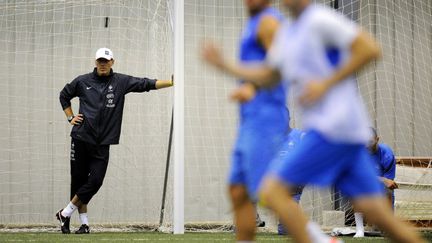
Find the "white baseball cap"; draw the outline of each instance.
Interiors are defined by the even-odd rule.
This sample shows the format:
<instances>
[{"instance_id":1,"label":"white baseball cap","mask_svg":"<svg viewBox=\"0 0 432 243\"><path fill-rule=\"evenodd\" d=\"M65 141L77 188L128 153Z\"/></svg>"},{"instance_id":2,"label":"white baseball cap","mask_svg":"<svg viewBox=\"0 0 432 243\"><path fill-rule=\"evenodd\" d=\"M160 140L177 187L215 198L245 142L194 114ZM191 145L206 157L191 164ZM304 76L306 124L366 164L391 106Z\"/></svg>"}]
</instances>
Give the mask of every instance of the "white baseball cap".
<instances>
[{"instance_id":1,"label":"white baseball cap","mask_svg":"<svg viewBox=\"0 0 432 243\"><path fill-rule=\"evenodd\" d=\"M101 48L97 50L95 57L96 60L100 58L103 58L108 60L112 60L113 58L113 54L111 50L107 48Z\"/></svg>"}]
</instances>

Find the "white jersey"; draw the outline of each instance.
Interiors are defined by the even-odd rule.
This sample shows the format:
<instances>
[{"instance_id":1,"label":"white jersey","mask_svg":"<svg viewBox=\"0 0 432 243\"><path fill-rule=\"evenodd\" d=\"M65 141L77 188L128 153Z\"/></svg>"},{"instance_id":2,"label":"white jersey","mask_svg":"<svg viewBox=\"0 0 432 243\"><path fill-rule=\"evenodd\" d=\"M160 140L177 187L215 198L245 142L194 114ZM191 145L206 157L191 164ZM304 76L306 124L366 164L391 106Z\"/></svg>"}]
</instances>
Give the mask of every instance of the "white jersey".
<instances>
[{"instance_id":1,"label":"white jersey","mask_svg":"<svg viewBox=\"0 0 432 243\"><path fill-rule=\"evenodd\" d=\"M349 58L351 45L358 33L358 29L355 24L343 16L325 7L317 5L309 5L295 22L285 22L277 34L267 57L267 61L270 66L279 70L284 80L288 81L296 101L302 95L305 84L311 81L322 81L332 75L336 69L345 64ZM331 87L322 99L312 106L300 107L301 118L304 130L316 130L330 140L338 142L355 143L366 143L371 136L370 131L370 122L358 90L357 84L354 75Z\"/></svg>"}]
</instances>

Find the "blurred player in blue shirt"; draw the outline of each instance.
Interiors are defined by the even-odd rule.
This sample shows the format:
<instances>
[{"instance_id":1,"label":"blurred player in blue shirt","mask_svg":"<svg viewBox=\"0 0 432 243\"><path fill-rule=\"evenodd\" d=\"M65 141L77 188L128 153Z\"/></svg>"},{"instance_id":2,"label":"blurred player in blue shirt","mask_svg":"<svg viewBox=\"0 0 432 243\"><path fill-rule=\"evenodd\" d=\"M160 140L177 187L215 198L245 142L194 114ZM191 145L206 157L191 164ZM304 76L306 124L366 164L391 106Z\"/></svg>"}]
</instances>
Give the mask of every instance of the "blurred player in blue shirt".
<instances>
[{"instance_id":1,"label":"blurred player in blue shirt","mask_svg":"<svg viewBox=\"0 0 432 243\"><path fill-rule=\"evenodd\" d=\"M228 181L230 198L233 206L236 237L238 241L249 241L255 239L256 221L257 212L254 204L257 200L257 191L262 178L266 171L269 164L277 153L284 141L284 137L287 132L289 120L289 114L285 105L286 99L285 84L281 83L268 89L258 89L252 84L240 79L238 88L231 94L231 98L240 103L240 121L237 138L233 152ZM252 65L265 61L268 49L271 45L274 35L283 19L282 14L270 6L270 0L244 0L249 16L241 37L239 59L243 65Z\"/></svg>"},{"instance_id":2,"label":"blurred player in blue shirt","mask_svg":"<svg viewBox=\"0 0 432 243\"><path fill-rule=\"evenodd\" d=\"M393 152L391 148L387 145L383 143L379 143L379 138L376 129L371 127L372 138L368 145L368 149L372 157L373 165L376 169L377 174L379 178L383 184L386 190L386 194L389 200L389 203L393 209L394 207L394 189L398 188L398 184L394 181L396 170L396 160ZM356 225L356 234L353 236L356 238L360 237L364 237L364 232L363 217L362 213L356 212L354 213Z\"/></svg>"},{"instance_id":3,"label":"blurred player in blue shirt","mask_svg":"<svg viewBox=\"0 0 432 243\"><path fill-rule=\"evenodd\" d=\"M392 207L394 207L394 189L398 189L398 184L394 181L395 177L396 169L396 160L393 152L391 148L387 145L383 143L379 143L379 138L377 134L376 129L371 128L373 134L373 138L369 144L368 148L371 154L373 162L378 174L378 176L384 185L387 191L387 194L391 203Z\"/></svg>"}]
</instances>

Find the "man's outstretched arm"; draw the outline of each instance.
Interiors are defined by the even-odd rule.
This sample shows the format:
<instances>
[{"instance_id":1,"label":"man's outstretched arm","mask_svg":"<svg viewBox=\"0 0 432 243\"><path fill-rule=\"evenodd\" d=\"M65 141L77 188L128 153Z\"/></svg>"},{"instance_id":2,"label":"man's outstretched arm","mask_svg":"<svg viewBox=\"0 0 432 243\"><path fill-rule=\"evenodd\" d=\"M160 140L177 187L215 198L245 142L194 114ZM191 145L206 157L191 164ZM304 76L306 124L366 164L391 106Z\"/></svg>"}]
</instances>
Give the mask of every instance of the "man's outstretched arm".
<instances>
[{"instance_id":1,"label":"man's outstretched arm","mask_svg":"<svg viewBox=\"0 0 432 243\"><path fill-rule=\"evenodd\" d=\"M156 89L160 89L169 87L173 86L174 82L174 79L172 75L171 80L157 80L155 85Z\"/></svg>"},{"instance_id":2,"label":"man's outstretched arm","mask_svg":"<svg viewBox=\"0 0 432 243\"><path fill-rule=\"evenodd\" d=\"M264 64L249 66L243 65L226 61L222 56L220 50L214 45L208 42L202 49L202 57L206 62L222 71L226 72L231 75L243 80L248 81L259 87L267 87L272 86L280 80L280 75L278 71L269 67Z\"/></svg>"},{"instance_id":3,"label":"man's outstretched arm","mask_svg":"<svg viewBox=\"0 0 432 243\"><path fill-rule=\"evenodd\" d=\"M141 78L130 76L126 76L127 79L126 84L126 94L130 92L147 92L151 90L160 89L169 87L173 86L173 79L169 80L150 79L148 78Z\"/></svg>"}]
</instances>

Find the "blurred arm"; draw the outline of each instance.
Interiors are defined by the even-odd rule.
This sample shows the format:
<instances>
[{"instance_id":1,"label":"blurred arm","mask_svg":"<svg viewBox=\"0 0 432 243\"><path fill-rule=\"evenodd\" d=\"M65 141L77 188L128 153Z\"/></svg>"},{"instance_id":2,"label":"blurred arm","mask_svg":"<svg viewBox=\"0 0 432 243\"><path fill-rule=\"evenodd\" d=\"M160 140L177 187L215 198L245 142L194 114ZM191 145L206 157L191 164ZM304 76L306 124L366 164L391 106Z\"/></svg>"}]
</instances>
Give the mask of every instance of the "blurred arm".
<instances>
[{"instance_id":1,"label":"blurred arm","mask_svg":"<svg viewBox=\"0 0 432 243\"><path fill-rule=\"evenodd\" d=\"M208 43L202 48L202 58L211 65L233 76L243 80L248 81L259 87L271 86L276 83L280 80L280 75L278 71L271 68L265 65L248 66L235 63L224 60L218 48L214 44Z\"/></svg>"}]
</instances>

